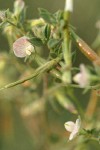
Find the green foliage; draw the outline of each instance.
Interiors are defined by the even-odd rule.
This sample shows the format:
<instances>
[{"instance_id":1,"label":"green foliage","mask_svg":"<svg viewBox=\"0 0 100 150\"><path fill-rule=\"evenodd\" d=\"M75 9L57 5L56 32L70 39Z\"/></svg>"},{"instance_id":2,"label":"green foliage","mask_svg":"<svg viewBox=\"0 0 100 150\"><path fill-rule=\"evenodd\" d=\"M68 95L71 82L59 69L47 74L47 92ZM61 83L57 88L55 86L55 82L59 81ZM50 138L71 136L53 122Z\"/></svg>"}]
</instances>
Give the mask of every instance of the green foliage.
<instances>
[{"instance_id":1,"label":"green foliage","mask_svg":"<svg viewBox=\"0 0 100 150\"><path fill-rule=\"evenodd\" d=\"M39 14L41 18L42 18L48 23L52 24L56 24L56 19L55 15L54 15L46 10L46 9L41 8L37 9L39 10Z\"/></svg>"},{"instance_id":2,"label":"green foliage","mask_svg":"<svg viewBox=\"0 0 100 150\"><path fill-rule=\"evenodd\" d=\"M96 95L100 88L100 59L99 55L94 52L75 32L74 28L70 23L70 17L71 13L68 11L63 11L59 10L54 13L48 12L48 10L39 7L39 19L32 19L28 20L26 17L26 7L24 1L20 1L16 0L14 4L14 9L12 12L8 9L4 11L0 11L0 20L1 18L0 26L1 30L7 39L9 46L9 53L6 53L6 55L2 52L0 56L0 70L3 75L0 77L2 81L0 93L5 92L6 94L7 88L14 87L10 90L13 90L16 96L12 96L11 100L10 99L12 92L7 92L8 96L4 95L10 102L15 98L15 106L20 106L20 110L18 110L23 118L26 117L33 119L33 126L30 127L33 128L38 140L37 141L32 132L32 135L34 140L38 150L42 146L43 140L47 140L47 144L51 144L48 142L60 144L64 143L66 136L62 126L64 125L65 118L61 116L61 128L60 126L60 121L56 122L56 115L59 118L61 112L67 114L67 117L71 115L76 116L80 115L83 125L89 126L89 129L82 129L82 127L78 126L78 122L73 123L73 132L70 128L69 130L73 135L72 145L68 143L69 149L73 149L73 145L76 145L75 150L79 148L78 143L85 147L86 141L93 140L98 142L100 141L99 120L98 114L99 112L97 104L97 95ZM89 101L85 108L82 105L80 101L78 101L75 92L80 89L80 91L87 92L91 90L95 90L95 94ZM74 50L73 45L73 41L77 45L79 50L84 54L84 56L92 62L92 66L88 66L83 64L84 62L77 68L74 63L76 62L78 52ZM15 56L19 57L24 51L24 61L20 59L16 59ZM96 128L93 120L94 120L93 116L96 116ZM90 105L91 104L94 106L91 113ZM53 116L49 116L51 110L55 117ZM52 121L50 123L48 117L50 117ZM11 78L13 73L15 78ZM22 97L24 101L19 101ZM95 113L97 107L98 113ZM50 131L47 131L50 125ZM77 134L78 138L74 140ZM92 121L88 120L92 117ZM40 128L41 125L42 130L36 128ZM57 127L59 131L55 131ZM41 141L41 136L44 138ZM97 43L97 47L99 47L98 42ZM39 124L43 121L42 125ZM55 123L52 126L52 122ZM8 84L4 86L7 82ZM17 92L13 89L15 88ZM5 74L7 75L5 78ZM10 83L8 83L10 79ZM14 80L18 80L14 82Z\"/></svg>"},{"instance_id":3,"label":"green foliage","mask_svg":"<svg viewBox=\"0 0 100 150\"><path fill-rule=\"evenodd\" d=\"M42 40L36 37L34 37L29 40L34 46L39 46L39 47L43 46L43 44Z\"/></svg>"}]
</instances>

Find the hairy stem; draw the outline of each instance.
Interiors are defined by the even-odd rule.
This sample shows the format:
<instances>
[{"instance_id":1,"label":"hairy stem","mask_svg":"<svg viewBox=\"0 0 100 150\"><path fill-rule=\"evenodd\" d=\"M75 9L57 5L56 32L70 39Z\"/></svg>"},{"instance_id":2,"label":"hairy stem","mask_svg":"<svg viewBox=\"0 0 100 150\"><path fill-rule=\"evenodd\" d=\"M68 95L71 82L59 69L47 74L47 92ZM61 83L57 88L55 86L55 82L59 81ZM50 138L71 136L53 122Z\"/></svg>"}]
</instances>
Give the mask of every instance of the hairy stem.
<instances>
[{"instance_id":1,"label":"hairy stem","mask_svg":"<svg viewBox=\"0 0 100 150\"><path fill-rule=\"evenodd\" d=\"M30 80L36 77L45 72L50 70L51 69L56 65L57 65L57 63L62 59L61 55L60 57L58 57L50 61L49 61L38 68L36 69L34 73L30 76L21 80L19 80L15 82L9 84L0 89L1 90L16 86L17 85L21 84L28 80Z\"/></svg>"}]
</instances>

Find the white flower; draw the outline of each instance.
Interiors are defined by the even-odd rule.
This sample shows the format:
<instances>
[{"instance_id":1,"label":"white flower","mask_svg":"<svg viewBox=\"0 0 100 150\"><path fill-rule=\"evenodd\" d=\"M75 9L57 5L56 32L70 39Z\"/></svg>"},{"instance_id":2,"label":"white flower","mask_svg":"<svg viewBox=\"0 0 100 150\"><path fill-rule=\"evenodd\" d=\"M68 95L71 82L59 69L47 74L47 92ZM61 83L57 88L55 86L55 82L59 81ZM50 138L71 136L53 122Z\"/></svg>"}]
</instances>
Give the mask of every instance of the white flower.
<instances>
[{"instance_id":1,"label":"white flower","mask_svg":"<svg viewBox=\"0 0 100 150\"><path fill-rule=\"evenodd\" d=\"M26 55L31 55L31 54L34 50L34 46L29 42L27 37L25 36L22 37L16 40L13 44L13 48L14 54L18 57L22 58L28 56Z\"/></svg>"},{"instance_id":2,"label":"white flower","mask_svg":"<svg viewBox=\"0 0 100 150\"><path fill-rule=\"evenodd\" d=\"M73 12L73 0L66 0L65 3L65 11Z\"/></svg>"},{"instance_id":3,"label":"white flower","mask_svg":"<svg viewBox=\"0 0 100 150\"><path fill-rule=\"evenodd\" d=\"M71 121L66 122L64 125L66 130L72 133L70 135L69 137L69 140L71 140L75 138L79 132L81 124L81 122L80 118L78 118L75 123Z\"/></svg>"},{"instance_id":4,"label":"white flower","mask_svg":"<svg viewBox=\"0 0 100 150\"><path fill-rule=\"evenodd\" d=\"M80 72L73 77L73 81L79 84L81 88L82 87L83 88L87 86L87 84L88 86L90 81L89 78L89 72L88 71L82 63L80 66Z\"/></svg>"}]
</instances>

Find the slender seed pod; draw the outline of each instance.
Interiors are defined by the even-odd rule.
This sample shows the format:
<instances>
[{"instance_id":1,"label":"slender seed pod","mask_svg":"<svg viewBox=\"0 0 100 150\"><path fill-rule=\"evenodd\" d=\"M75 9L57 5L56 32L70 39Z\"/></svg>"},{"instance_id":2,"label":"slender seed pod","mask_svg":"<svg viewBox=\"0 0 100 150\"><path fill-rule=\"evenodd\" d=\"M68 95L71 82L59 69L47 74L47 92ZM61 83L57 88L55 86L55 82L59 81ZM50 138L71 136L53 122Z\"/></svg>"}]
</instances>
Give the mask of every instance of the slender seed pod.
<instances>
[{"instance_id":1,"label":"slender seed pod","mask_svg":"<svg viewBox=\"0 0 100 150\"><path fill-rule=\"evenodd\" d=\"M79 37L73 32L71 32L72 37L74 38L80 50L89 60L93 62L97 60L100 60L100 58L88 45Z\"/></svg>"},{"instance_id":2,"label":"slender seed pod","mask_svg":"<svg viewBox=\"0 0 100 150\"><path fill-rule=\"evenodd\" d=\"M100 59L98 55L84 42L81 38L77 39L76 41L82 53L91 61L97 61L95 60Z\"/></svg>"}]
</instances>

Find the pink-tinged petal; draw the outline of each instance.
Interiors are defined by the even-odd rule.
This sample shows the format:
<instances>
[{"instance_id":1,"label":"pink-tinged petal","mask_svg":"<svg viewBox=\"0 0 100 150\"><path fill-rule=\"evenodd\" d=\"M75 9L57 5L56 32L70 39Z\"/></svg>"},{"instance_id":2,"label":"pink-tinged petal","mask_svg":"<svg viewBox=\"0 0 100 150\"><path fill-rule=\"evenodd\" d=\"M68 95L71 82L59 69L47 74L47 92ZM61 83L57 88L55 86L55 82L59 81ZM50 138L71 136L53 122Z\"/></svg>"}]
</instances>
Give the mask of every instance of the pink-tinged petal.
<instances>
[{"instance_id":1,"label":"pink-tinged petal","mask_svg":"<svg viewBox=\"0 0 100 150\"><path fill-rule=\"evenodd\" d=\"M84 87L88 85L89 83L89 76L88 72L86 68L82 63L80 66L81 74L81 78L80 83L81 87Z\"/></svg>"},{"instance_id":2,"label":"pink-tinged petal","mask_svg":"<svg viewBox=\"0 0 100 150\"><path fill-rule=\"evenodd\" d=\"M88 83L90 82L89 79L89 74L87 70L83 64L81 64L80 67L80 72L73 77L73 80L80 85L80 87L84 88L85 87L90 84Z\"/></svg>"},{"instance_id":3,"label":"pink-tinged petal","mask_svg":"<svg viewBox=\"0 0 100 150\"><path fill-rule=\"evenodd\" d=\"M73 78L73 81L79 84L80 84L82 74L81 76L81 73L77 73Z\"/></svg>"},{"instance_id":4,"label":"pink-tinged petal","mask_svg":"<svg viewBox=\"0 0 100 150\"><path fill-rule=\"evenodd\" d=\"M28 40L29 39L25 36L22 37L16 40L13 44L13 48L14 54L18 57L22 58L27 56L29 54L30 56L30 54L34 49L34 48ZM29 53L27 52L30 51Z\"/></svg>"},{"instance_id":5,"label":"pink-tinged petal","mask_svg":"<svg viewBox=\"0 0 100 150\"><path fill-rule=\"evenodd\" d=\"M75 127L77 127L78 132L81 126L81 119L80 118L76 120Z\"/></svg>"},{"instance_id":6,"label":"pink-tinged petal","mask_svg":"<svg viewBox=\"0 0 100 150\"><path fill-rule=\"evenodd\" d=\"M73 140L77 135L77 132L74 131L70 134L69 139L69 140Z\"/></svg>"},{"instance_id":7,"label":"pink-tinged petal","mask_svg":"<svg viewBox=\"0 0 100 150\"><path fill-rule=\"evenodd\" d=\"M66 122L64 125L66 130L70 132L72 132L74 128L75 124L74 122L70 121Z\"/></svg>"},{"instance_id":8,"label":"pink-tinged petal","mask_svg":"<svg viewBox=\"0 0 100 150\"><path fill-rule=\"evenodd\" d=\"M14 54L18 57L25 57L26 55L26 51L25 51L27 44L26 46L27 40L25 36L23 37L22 37L16 40L13 44L13 48Z\"/></svg>"},{"instance_id":9,"label":"pink-tinged petal","mask_svg":"<svg viewBox=\"0 0 100 150\"><path fill-rule=\"evenodd\" d=\"M67 131L71 132L70 137L69 135L69 140L71 140L75 138L79 132L81 125L81 120L82 119L78 118L75 123L71 121L66 122L64 125Z\"/></svg>"},{"instance_id":10,"label":"pink-tinged petal","mask_svg":"<svg viewBox=\"0 0 100 150\"><path fill-rule=\"evenodd\" d=\"M74 128L71 134L70 135L69 140L71 140L75 138L79 132L79 131L81 124L81 120L79 119L77 119L75 124L74 127Z\"/></svg>"}]
</instances>

